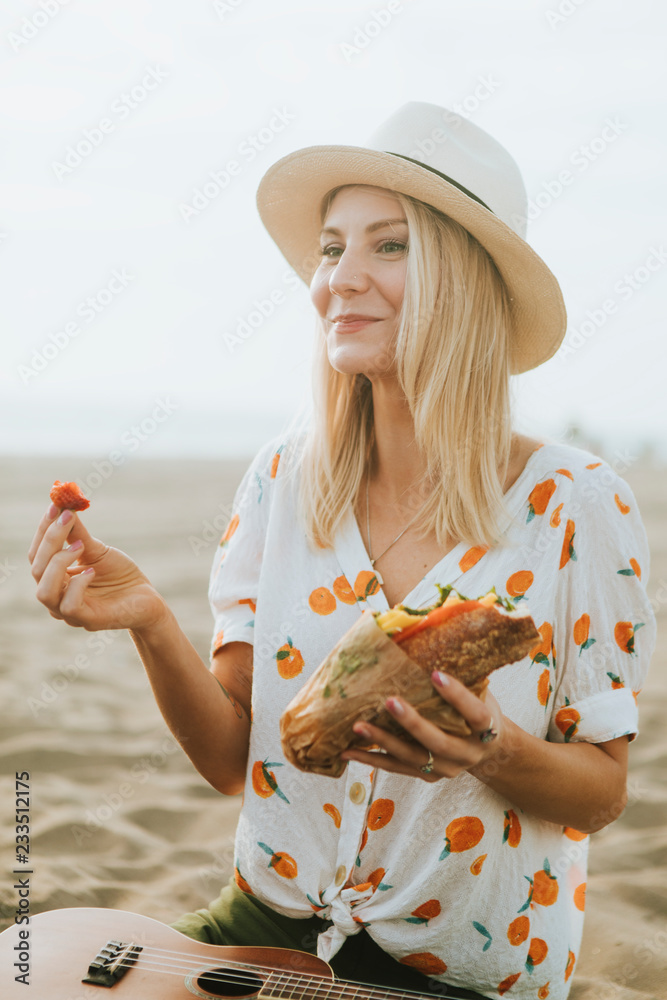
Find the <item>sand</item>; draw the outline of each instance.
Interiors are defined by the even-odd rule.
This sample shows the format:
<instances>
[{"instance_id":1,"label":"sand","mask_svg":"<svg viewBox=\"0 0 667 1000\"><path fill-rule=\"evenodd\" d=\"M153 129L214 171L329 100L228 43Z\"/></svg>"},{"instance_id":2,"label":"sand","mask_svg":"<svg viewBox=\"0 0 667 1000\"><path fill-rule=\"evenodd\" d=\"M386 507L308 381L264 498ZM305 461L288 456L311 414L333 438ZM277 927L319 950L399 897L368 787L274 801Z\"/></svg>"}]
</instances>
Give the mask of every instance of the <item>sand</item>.
<instances>
[{"instance_id":1,"label":"sand","mask_svg":"<svg viewBox=\"0 0 667 1000\"><path fill-rule=\"evenodd\" d=\"M30 771L32 807L32 913L69 906L104 906L135 911L166 922L212 899L233 870L233 836L241 800L220 796L200 777L170 735L158 711L130 638L124 633L92 634L55 622L37 602L25 555L35 527L47 505L47 491L54 478L86 480L94 473L93 460L49 457L0 461L0 614L1 618L0 697L1 766L0 841L4 873L0 891L0 930L13 920L17 901L10 874L14 856L14 771ZM653 552L649 595L656 600L659 626L658 647L649 679L639 700L641 734L631 749L630 803L621 819L592 838L586 931L571 993L571 1000L664 1000L667 996L667 751L664 736L667 713L667 524L667 470L647 461L634 463L625 475L639 500ZM206 595L209 565L245 462L136 460L118 467L94 489L89 524L94 533L130 553L171 604L187 634L205 660L208 656L211 622Z\"/></svg>"}]
</instances>

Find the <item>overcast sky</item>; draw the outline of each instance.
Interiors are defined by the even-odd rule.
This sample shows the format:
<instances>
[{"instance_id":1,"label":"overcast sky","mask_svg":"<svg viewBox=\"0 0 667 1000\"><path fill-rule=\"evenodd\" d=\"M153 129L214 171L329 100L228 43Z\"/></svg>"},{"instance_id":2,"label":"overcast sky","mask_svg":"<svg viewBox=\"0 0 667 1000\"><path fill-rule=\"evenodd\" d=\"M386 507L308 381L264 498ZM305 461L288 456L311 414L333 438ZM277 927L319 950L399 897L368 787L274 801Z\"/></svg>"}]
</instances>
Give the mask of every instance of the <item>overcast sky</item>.
<instances>
[{"instance_id":1,"label":"overcast sky","mask_svg":"<svg viewBox=\"0 0 667 1000\"><path fill-rule=\"evenodd\" d=\"M227 455L252 453L308 400L313 314L306 286L291 279L288 267L261 224L255 205L256 184L272 162L296 148L321 143L363 144L375 127L407 100L427 101L462 112L505 144L522 169L532 208L528 239L561 281L569 316L568 351L515 382L519 427L560 437L573 421L614 449L653 440L667 458L667 335L666 70L667 16L664 5L648 0L377 0L368 4L261 0L5 0L0 15L0 271L2 286L2 370L0 376L0 452L45 452ZM273 294L281 302L259 323L256 309ZM240 165L235 175L225 171L232 159Z\"/></svg>"}]
</instances>

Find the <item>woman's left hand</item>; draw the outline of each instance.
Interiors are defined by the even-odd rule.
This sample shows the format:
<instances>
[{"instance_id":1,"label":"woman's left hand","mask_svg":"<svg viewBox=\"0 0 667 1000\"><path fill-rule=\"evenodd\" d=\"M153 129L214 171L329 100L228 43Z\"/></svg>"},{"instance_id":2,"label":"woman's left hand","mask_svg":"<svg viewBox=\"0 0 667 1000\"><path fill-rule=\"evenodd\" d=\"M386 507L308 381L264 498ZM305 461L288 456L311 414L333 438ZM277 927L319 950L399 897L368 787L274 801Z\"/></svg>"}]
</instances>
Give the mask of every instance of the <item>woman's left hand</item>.
<instances>
[{"instance_id":1,"label":"woman's left hand","mask_svg":"<svg viewBox=\"0 0 667 1000\"><path fill-rule=\"evenodd\" d=\"M386 708L393 717L418 743L407 742L383 729L366 722L354 723L354 731L385 752L365 751L355 747L341 754L342 759L358 761L396 773L419 777L431 783L442 778L451 778L482 763L503 745L506 728L506 721L494 696L487 690L483 701L452 676L435 672L431 676L434 687L445 700L460 712L472 731L468 737L459 737L445 733L432 723L426 720L404 699L395 697L387 699Z\"/></svg>"}]
</instances>

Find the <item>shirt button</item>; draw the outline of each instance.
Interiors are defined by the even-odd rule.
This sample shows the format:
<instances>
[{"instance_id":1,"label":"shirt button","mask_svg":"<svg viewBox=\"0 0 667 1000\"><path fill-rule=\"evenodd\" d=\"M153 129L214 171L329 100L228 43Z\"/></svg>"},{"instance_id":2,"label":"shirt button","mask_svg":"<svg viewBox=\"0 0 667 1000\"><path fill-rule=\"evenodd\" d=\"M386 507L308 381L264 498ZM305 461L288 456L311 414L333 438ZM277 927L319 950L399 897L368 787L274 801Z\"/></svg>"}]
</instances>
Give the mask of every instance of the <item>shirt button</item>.
<instances>
[{"instance_id":1,"label":"shirt button","mask_svg":"<svg viewBox=\"0 0 667 1000\"><path fill-rule=\"evenodd\" d=\"M347 869L345 865L340 865L337 869L335 875L335 885L340 886L344 881L347 873Z\"/></svg>"},{"instance_id":2,"label":"shirt button","mask_svg":"<svg viewBox=\"0 0 667 1000\"><path fill-rule=\"evenodd\" d=\"M349 797L354 804L361 804L364 800L366 796L366 791L364 785L359 782L354 782L350 788Z\"/></svg>"}]
</instances>

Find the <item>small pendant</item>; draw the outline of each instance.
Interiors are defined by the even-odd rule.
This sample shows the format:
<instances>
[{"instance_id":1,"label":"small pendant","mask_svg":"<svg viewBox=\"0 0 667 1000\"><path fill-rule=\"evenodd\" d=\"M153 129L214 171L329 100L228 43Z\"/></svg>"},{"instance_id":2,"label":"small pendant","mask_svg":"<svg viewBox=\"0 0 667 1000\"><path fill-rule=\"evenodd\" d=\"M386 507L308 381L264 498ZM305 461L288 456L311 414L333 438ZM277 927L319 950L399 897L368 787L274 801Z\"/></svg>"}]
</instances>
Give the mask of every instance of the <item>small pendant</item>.
<instances>
[{"instance_id":1,"label":"small pendant","mask_svg":"<svg viewBox=\"0 0 667 1000\"><path fill-rule=\"evenodd\" d=\"M380 572L375 569L375 559L370 559L370 563L374 571L378 583L381 587L384 582Z\"/></svg>"}]
</instances>

